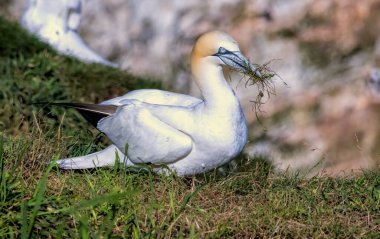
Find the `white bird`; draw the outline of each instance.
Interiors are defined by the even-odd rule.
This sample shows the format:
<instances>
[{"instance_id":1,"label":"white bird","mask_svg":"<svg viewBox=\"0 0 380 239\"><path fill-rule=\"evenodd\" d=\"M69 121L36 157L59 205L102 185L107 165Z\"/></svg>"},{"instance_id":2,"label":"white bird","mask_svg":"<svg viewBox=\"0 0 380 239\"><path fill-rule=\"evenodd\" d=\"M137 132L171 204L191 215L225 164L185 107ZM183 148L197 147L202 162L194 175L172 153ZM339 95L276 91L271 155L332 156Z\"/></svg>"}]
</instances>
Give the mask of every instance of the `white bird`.
<instances>
[{"instance_id":1,"label":"white bird","mask_svg":"<svg viewBox=\"0 0 380 239\"><path fill-rule=\"evenodd\" d=\"M138 90L130 92L123 96L106 101L100 104L62 103L60 105L77 109L93 124L102 132L106 134L114 144L103 150L86 156L64 159L58 161L59 166L64 169L80 169L107 166L115 165L115 155L118 154L119 162L127 165L136 166L140 164L153 164L154 171L162 173L175 172L179 175L193 175L211 170L228 162L241 152L247 141L247 124L240 104L233 90L224 78L223 67L226 66L241 72L246 70L245 66L250 63L241 53L237 42L224 32L214 31L202 35L198 40L192 51L191 63L193 78L200 89L203 98L199 99L191 96L158 90ZM260 71L255 72L260 77Z\"/></svg>"},{"instance_id":2,"label":"white bird","mask_svg":"<svg viewBox=\"0 0 380 239\"><path fill-rule=\"evenodd\" d=\"M28 6L22 17L21 22L24 27L32 33L36 35L48 43L61 53L73 56L83 61L103 64L115 67L118 65L104 59L88 47L79 35L78 31L82 10L82 0L29 0Z\"/></svg>"}]
</instances>

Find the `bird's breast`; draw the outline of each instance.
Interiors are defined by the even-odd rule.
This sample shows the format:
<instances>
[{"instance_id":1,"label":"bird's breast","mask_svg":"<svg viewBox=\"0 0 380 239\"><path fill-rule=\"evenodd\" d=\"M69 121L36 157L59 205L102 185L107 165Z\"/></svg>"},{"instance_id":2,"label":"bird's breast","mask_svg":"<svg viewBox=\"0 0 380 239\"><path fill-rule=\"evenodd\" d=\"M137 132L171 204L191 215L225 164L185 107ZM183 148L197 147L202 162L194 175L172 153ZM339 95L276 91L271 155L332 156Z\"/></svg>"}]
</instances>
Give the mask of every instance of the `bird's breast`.
<instances>
[{"instance_id":1,"label":"bird's breast","mask_svg":"<svg viewBox=\"0 0 380 239\"><path fill-rule=\"evenodd\" d=\"M238 109L232 110L228 113L222 114L220 113L207 115L206 113L199 121L198 129L196 134L193 138L195 144L199 147L206 152L210 152L214 149L219 152L222 152L230 157L232 157L239 153L247 142L247 126L245 118L242 111L239 106Z\"/></svg>"}]
</instances>

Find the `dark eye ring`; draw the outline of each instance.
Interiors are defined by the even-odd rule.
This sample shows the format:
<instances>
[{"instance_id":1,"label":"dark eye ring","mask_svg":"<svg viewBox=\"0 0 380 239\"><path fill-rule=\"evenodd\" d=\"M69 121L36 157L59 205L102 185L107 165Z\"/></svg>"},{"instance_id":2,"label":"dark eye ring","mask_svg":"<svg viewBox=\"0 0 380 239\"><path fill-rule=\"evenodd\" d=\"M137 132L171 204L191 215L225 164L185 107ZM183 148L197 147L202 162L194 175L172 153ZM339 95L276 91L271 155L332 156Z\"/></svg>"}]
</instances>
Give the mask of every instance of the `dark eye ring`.
<instances>
[{"instance_id":1,"label":"dark eye ring","mask_svg":"<svg viewBox=\"0 0 380 239\"><path fill-rule=\"evenodd\" d=\"M223 54L227 52L227 50L225 48L221 47L220 47L218 51L218 53L219 53Z\"/></svg>"}]
</instances>

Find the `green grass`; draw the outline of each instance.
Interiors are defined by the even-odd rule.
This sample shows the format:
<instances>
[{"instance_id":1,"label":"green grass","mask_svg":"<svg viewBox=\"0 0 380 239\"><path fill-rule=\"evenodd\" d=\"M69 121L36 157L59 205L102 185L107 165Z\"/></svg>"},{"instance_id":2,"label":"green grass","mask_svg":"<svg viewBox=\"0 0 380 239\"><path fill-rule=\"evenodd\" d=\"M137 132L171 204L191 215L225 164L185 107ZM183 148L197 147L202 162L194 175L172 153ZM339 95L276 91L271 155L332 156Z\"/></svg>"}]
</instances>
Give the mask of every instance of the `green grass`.
<instances>
[{"instance_id":1,"label":"green grass","mask_svg":"<svg viewBox=\"0 0 380 239\"><path fill-rule=\"evenodd\" d=\"M251 236L284 238L327 237L341 238L356 237L376 238L379 234L380 226L380 180L379 173L369 172L354 178L318 178L286 177L275 173L265 162L258 160L242 161L237 169L223 176L217 170L208 174L185 178L174 176L153 175L146 171L139 171L127 168L115 169L98 169L90 171L63 171L46 166L49 161L65 153L68 140L31 134L21 138L3 142L0 148L2 171L0 200L0 235L20 237L48 236L59 237L129 237L174 237L247 237Z\"/></svg>"},{"instance_id":2,"label":"green grass","mask_svg":"<svg viewBox=\"0 0 380 239\"><path fill-rule=\"evenodd\" d=\"M29 131L34 117L32 108L35 108L34 114L40 113L49 118L52 125L60 122L59 117L64 111L60 109L41 109L41 106L33 107L29 104L39 102L64 101L74 101L96 103L125 93L130 90L145 88L161 88L160 82L134 76L124 71L96 64L85 64L75 59L59 55L47 45L40 42L22 29L15 23L11 23L0 17L0 130L10 133ZM73 121L65 125L75 124L83 118L74 116Z\"/></svg>"},{"instance_id":3,"label":"green grass","mask_svg":"<svg viewBox=\"0 0 380 239\"><path fill-rule=\"evenodd\" d=\"M33 107L28 103L40 101L66 101L97 102L132 89L147 87L161 87L156 82L135 77L125 72L98 65L87 65L70 58L61 56L20 29L17 25L0 18L0 120L1 124L0 149L0 238L38 238L42 237L65 238L202 238L254 237L261 238L309 238L313 237L330 238L378 238L380 233L380 172L370 172L351 178L304 178L300 176L289 177L277 173L264 161L257 159L247 160L241 156L236 169L222 168L206 174L183 178L175 176L153 175L149 171L130 168L97 169L89 171L61 171L48 162L62 157L86 154L103 147L105 139L94 130L74 111L68 111L64 118L62 109Z\"/></svg>"}]
</instances>

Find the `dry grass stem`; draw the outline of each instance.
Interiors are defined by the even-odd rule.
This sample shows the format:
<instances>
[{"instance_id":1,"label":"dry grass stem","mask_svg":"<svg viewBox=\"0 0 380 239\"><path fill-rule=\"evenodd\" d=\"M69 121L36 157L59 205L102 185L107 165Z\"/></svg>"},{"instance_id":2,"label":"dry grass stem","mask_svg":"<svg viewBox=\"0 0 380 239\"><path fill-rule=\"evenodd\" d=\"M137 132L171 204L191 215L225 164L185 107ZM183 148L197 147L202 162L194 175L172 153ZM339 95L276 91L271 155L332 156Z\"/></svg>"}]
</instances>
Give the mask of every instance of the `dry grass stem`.
<instances>
[{"instance_id":1,"label":"dry grass stem","mask_svg":"<svg viewBox=\"0 0 380 239\"><path fill-rule=\"evenodd\" d=\"M262 112L261 107L264 103L265 105L264 98L266 96L268 101L272 95L276 95L276 91L275 84L274 80L277 78L281 80L285 86L287 86L286 82L274 71L268 65L275 60L271 60L261 65L252 63L248 60L243 66L243 70L239 71L243 76L240 81L245 80L245 87L252 86L256 86L258 89L258 93L255 98L251 101L254 105L252 107L258 119L258 113Z\"/></svg>"}]
</instances>

